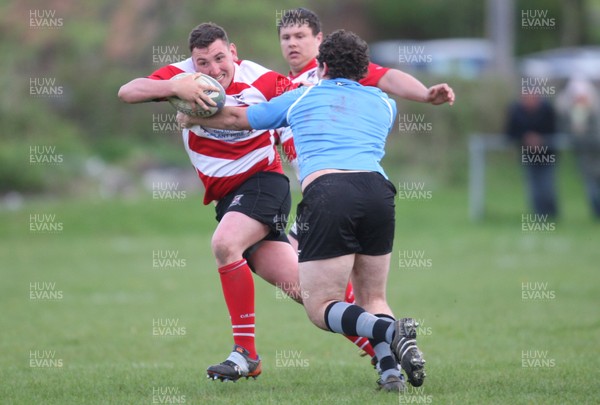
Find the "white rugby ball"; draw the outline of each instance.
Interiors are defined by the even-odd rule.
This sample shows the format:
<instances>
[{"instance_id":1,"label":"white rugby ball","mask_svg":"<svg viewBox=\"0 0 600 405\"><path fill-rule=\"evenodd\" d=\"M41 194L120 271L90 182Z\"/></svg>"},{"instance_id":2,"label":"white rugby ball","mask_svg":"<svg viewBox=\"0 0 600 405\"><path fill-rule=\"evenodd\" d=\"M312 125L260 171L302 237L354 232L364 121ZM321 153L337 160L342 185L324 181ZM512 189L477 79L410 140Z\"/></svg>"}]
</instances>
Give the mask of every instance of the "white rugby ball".
<instances>
[{"instance_id":1,"label":"white rugby ball","mask_svg":"<svg viewBox=\"0 0 600 405\"><path fill-rule=\"evenodd\" d=\"M219 82L210 76L201 73L195 80L212 86L218 88L220 91L205 91L206 96L207 95L216 102L216 106L211 106L207 109L203 109L200 105L196 105L196 109L193 108L193 104L183 100L175 96L167 98L168 100L173 107L178 111L191 116L204 117L209 117L215 114L223 108L226 96L225 91ZM171 80L178 80L182 78L194 74L190 73L184 72L172 77Z\"/></svg>"}]
</instances>

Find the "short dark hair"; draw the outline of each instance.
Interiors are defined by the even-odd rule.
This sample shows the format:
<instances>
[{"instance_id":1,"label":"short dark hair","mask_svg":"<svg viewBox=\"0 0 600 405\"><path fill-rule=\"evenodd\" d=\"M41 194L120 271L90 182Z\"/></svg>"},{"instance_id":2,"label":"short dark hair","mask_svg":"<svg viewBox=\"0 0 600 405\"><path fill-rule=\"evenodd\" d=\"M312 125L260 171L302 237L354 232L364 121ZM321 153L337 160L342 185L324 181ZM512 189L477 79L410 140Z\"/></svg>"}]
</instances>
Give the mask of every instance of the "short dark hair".
<instances>
[{"instance_id":1,"label":"short dark hair","mask_svg":"<svg viewBox=\"0 0 600 405\"><path fill-rule=\"evenodd\" d=\"M321 31L321 23L319 17L312 11L308 9L300 7L300 8L285 10L277 24L278 34L280 34L281 28L292 25L308 25L314 36L318 35Z\"/></svg>"},{"instance_id":2,"label":"short dark hair","mask_svg":"<svg viewBox=\"0 0 600 405\"><path fill-rule=\"evenodd\" d=\"M228 44L229 42L226 31L223 28L216 24L211 22L206 23L203 23L194 28L190 33L188 42L190 51L191 53L194 48L206 48L219 38Z\"/></svg>"},{"instance_id":3,"label":"short dark hair","mask_svg":"<svg viewBox=\"0 0 600 405\"><path fill-rule=\"evenodd\" d=\"M320 67L327 62L328 69L327 76L333 79L338 78L346 78L351 80L358 81L364 77L368 71L369 59L368 44L358 36L352 32L341 29L335 31L327 36L320 45L317 59Z\"/></svg>"}]
</instances>

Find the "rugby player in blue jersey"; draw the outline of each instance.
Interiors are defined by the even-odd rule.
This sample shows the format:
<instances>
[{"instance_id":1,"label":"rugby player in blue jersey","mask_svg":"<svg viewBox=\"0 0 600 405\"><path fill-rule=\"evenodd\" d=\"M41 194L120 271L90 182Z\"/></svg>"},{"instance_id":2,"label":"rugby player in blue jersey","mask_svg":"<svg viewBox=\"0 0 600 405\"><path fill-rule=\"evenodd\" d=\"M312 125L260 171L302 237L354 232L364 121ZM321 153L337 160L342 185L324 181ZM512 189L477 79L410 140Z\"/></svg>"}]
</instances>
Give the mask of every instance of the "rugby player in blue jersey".
<instances>
[{"instance_id":1,"label":"rugby player in blue jersey","mask_svg":"<svg viewBox=\"0 0 600 405\"><path fill-rule=\"evenodd\" d=\"M385 292L393 244L395 223L395 189L379 163L384 155L385 142L395 119L396 103L378 88L361 86L358 81L367 71L369 61L367 44L355 34L339 29L328 36L319 47L318 74L321 80L314 86L296 89L266 102L245 108L225 107L222 112L210 118L200 120L202 124L214 127L242 129L263 129L290 126L294 132L303 196L296 213L305 225L299 229L299 270L305 308L310 320L321 329L369 338L380 362L381 374L380 387L389 391L401 391L405 387L396 364L400 363L413 387L422 385L425 377L423 356L416 344L416 321L411 318L395 319L386 299ZM343 303L345 289L351 273L354 281L356 304ZM181 125L189 125L188 117L178 116ZM438 97L453 98L453 94L447 93Z\"/></svg>"}]
</instances>

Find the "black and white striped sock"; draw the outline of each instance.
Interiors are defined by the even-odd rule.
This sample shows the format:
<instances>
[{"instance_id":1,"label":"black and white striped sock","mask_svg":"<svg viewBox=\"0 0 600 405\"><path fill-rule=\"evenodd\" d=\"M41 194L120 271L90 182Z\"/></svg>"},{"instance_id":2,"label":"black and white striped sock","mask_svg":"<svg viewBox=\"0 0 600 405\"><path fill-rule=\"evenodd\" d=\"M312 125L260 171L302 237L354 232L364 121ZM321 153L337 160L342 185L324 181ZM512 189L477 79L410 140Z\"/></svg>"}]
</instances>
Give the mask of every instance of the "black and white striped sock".
<instances>
[{"instance_id":1,"label":"black and white striped sock","mask_svg":"<svg viewBox=\"0 0 600 405\"><path fill-rule=\"evenodd\" d=\"M400 377L401 373L396 360L390 348L390 346L386 341L378 342L373 339L368 339L374 349L378 362L378 371L380 372L382 380L386 380L391 375ZM392 316L385 314L375 314L376 317L394 322L395 320Z\"/></svg>"},{"instance_id":2,"label":"black and white striped sock","mask_svg":"<svg viewBox=\"0 0 600 405\"><path fill-rule=\"evenodd\" d=\"M391 343L394 332L393 322L387 319L382 319L365 311L364 309L357 305L338 301L329 305L325 310L324 319L328 329L333 332L353 336L360 336L372 339L376 342L384 342Z\"/></svg>"}]
</instances>

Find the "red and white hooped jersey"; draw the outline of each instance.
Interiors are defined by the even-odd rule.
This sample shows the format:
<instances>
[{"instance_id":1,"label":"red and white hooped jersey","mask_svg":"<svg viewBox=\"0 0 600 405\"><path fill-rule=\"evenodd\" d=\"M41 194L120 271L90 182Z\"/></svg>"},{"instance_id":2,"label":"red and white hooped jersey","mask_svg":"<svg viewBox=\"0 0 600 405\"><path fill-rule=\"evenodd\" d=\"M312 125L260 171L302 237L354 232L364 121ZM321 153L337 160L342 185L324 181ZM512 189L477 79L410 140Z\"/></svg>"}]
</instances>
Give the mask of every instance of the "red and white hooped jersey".
<instances>
[{"instance_id":1,"label":"red and white hooped jersey","mask_svg":"<svg viewBox=\"0 0 600 405\"><path fill-rule=\"evenodd\" d=\"M295 167L295 161L297 157L291 128L287 127L278 129L276 135L281 143L283 152L286 156L288 161ZM305 83L316 84L318 81L317 70L318 64L316 59L313 59L297 75L293 75L291 71L288 74L288 78L295 84ZM381 77L390 69L370 62L368 67L368 71L365 77L358 82L362 85L376 87Z\"/></svg>"},{"instance_id":2,"label":"red and white hooped jersey","mask_svg":"<svg viewBox=\"0 0 600 405\"><path fill-rule=\"evenodd\" d=\"M227 130L208 128L197 125L188 129L184 129L182 133L185 148L193 165L205 187L204 204L220 199L237 188L248 178L258 172L272 172L283 173L280 160L276 155L274 131L256 130ZM226 90L225 105L245 107L254 104L265 102L287 90L292 82L283 75L267 69L253 62L237 60L235 64L234 80ZM160 68L148 77L152 79L167 80L182 72L195 73L192 58Z\"/></svg>"}]
</instances>

